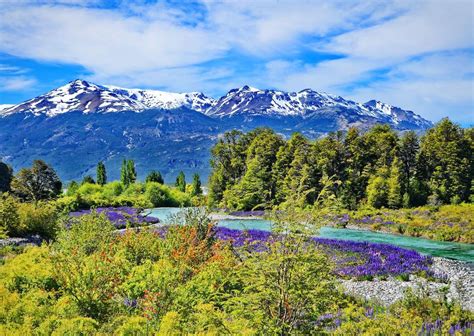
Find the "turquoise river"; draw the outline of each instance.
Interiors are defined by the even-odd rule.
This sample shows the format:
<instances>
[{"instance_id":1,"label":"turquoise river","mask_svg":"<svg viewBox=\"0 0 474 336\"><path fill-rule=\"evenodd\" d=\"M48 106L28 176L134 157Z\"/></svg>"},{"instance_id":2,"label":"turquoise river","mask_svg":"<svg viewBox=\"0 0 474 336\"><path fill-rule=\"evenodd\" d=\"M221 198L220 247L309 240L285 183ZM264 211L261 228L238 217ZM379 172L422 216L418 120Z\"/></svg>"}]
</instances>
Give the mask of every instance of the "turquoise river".
<instances>
[{"instance_id":1,"label":"turquoise river","mask_svg":"<svg viewBox=\"0 0 474 336\"><path fill-rule=\"evenodd\" d=\"M322 227L319 234L323 238L339 239L390 244L406 248L415 250L423 254L459 260L474 263L474 245L450 242L444 242L412 237L360 230L348 229L338 229L330 227ZM258 218L246 219L222 219L218 220L218 226L240 230L253 229L269 231L272 225L271 221ZM179 208L154 208L146 211L151 216L159 218L162 223L166 224L171 216L182 210Z\"/></svg>"}]
</instances>

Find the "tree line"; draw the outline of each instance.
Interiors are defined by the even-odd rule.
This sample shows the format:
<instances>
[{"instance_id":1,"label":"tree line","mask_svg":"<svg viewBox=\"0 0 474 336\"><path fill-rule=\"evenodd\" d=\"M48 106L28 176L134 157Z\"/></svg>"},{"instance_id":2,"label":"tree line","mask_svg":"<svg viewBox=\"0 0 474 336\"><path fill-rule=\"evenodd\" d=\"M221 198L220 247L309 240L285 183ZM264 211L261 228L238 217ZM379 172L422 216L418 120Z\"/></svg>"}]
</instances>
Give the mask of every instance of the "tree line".
<instances>
[{"instance_id":1,"label":"tree line","mask_svg":"<svg viewBox=\"0 0 474 336\"><path fill-rule=\"evenodd\" d=\"M35 202L53 199L61 195L63 191L63 184L54 169L42 160L34 160L31 168L22 168L15 176L12 168L8 165L0 161L0 193L7 192L11 193L20 199L27 202ZM105 164L101 161L97 164L96 171L96 179L91 175L86 175L80 183L73 180L67 186L68 192L72 193L79 188L79 186L87 183L92 184L97 184L102 186L107 184L107 173ZM181 171L176 178L175 187L182 192L188 192L193 196L197 196L202 195L202 187L199 174L194 174L192 183L189 190L186 190L186 178L184 172ZM134 160L123 159L120 173L120 182L125 188L137 182L137 174ZM156 182L160 184L164 184L164 180L162 175L159 171L153 170L146 176L145 183Z\"/></svg>"},{"instance_id":2,"label":"tree line","mask_svg":"<svg viewBox=\"0 0 474 336\"><path fill-rule=\"evenodd\" d=\"M209 181L209 205L237 209L247 209L268 208L290 204L302 207L329 202L347 209L356 209L364 204L377 208L386 207L391 208L410 207L428 204L439 205L473 201L474 195L474 128L464 129L445 118L420 137L413 130L399 134L387 125L377 125L365 133L353 127L346 132L331 133L325 137L312 141L297 132L287 140L268 128L259 128L247 133L234 130L226 133L211 150L211 163L212 171Z\"/></svg>"}]
</instances>

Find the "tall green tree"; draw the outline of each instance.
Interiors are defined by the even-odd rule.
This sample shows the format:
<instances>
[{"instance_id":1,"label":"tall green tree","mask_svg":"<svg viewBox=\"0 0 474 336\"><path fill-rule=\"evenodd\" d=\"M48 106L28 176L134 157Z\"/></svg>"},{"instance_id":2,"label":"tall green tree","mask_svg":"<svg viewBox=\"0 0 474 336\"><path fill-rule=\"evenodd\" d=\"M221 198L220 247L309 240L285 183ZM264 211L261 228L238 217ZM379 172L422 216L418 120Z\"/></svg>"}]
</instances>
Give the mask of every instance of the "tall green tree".
<instances>
[{"instance_id":1,"label":"tall green tree","mask_svg":"<svg viewBox=\"0 0 474 336\"><path fill-rule=\"evenodd\" d=\"M186 190L186 182L185 175L183 171L182 172L181 170L176 179L175 185L180 191L185 192Z\"/></svg>"},{"instance_id":2,"label":"tall green tree","mask_svg":"<svg viewBox=\"0 0 474 336\"><path fill-rule=\"evenodd\" d=\"M227 132L220 138L215 146L211 150L211 160L210 160L212 171L209 178L209 194L208 199L210 205L217 205L222 201L225 190L229 189L240 181L247 168L246 164L247 152L251 142L261 133L266 130L263 128L258 128L247 133L235 130Z\"/></svg>"},{"instance_id":3,"label":"tall green tree","mask_svg":"<svg viewBox=\"0 0 474 336\"><path fill-rule=\"evenodd\" d=\"M13 193L23 200L37 202L37 201L53 199L61 194L62 190L62 184L54 169L41 160L35 160L31 168L24 168L19 171L12 181L11 185L11 189Z\"/></svg>"},{"instance_id":4,"label":"tall green tree","mask_svg":"<svg viewBox=\"0 0 474 336\"><path fill-rule=\"evenodd\" d=\"M131 184L135 183L137 178L137 174L134 160L128 160L127 163L127 170L129 183Z\"/></svg>"},{"instance_id":5,"label":"tall green tree","mask_svg":"<svg viewBox=\"0 0 474 336\"><path fill-rule=\"evenodd\" d=\"M388 188L387 203L388 207L393 208L399 208L402 203L401 183L400 160L396 156L392 163L390 170L390 175L388 181Z\"/></svg>"},{"instance_id":6,"label":"tall green tree","mask_svg":"<svg viewBox=\"0 0 474 336\"><path fill-rule=\"evenodd\" d=\"M124 186L127 186L136 182L137 175L136 173L135 164L133 160L128 160L124 159L122 162L121 171L121 181Z\"/></svg>"},{"instance_id":7,"label":"tall green tree","mask_svg":"<svg viewBox=\"0 0 474 336\"><path fill-rule=\"evenodd\" d=\"M122 183L124 186L128 186L130 183L128 171L127 159L123 159L121 167L120 175L120 179Z\"/></svg>"},{"instance_id":8,"label":"tall green tree","mask_svg":"<svg viewBox=\"0 0 474 336\"><path fill-rule=\"evenodd\" d=\"M415 178L417 163L417 158L419 150L419 141L417 136L414 131L409 131L404 134L400 140L400 149L399 154L401 166L401 174L400 178L401 188L401 193L406 201L404 205L407 206L411 205L410 199L414 199L418 196L413 194L415 190L411 188L411 181Z\"/></svg>"},{"instance_id":9,"label":"tall green tree","mask_svg":"<svg viewBox=\"0 0 474 336\"><path fill-rule=\"evenodd\" d=\"M100 161L97 166L97 170L96 174L97 184L101 185L105 185L107 182L107 178L106 169L104 163L101 161Z\"/></svg>"},{"instance_id":10,"label":"tall green tree","mask_svg":"<svg viewBox=\"0 0 474 336\"><path fill-rule=\"evenodd\" d=\"M302 151L309 151L309 145L308 140L299 133L294 133L289 140L280 147L276 155L276 160L272 168L272 177L274 181L274 190L271 192L276 204L279 204L285 201L288 197L290 191L285 186L288 181L287 177L296 152L299 148L304 147Z\"/></svg>"},{"instance_id":11,"label":"tall green tree","mask_svg":"<svg viewBox=\"0 0 474 336\"><path fill-rule=\"evenodd\" d=\"M197 173L193 175L193 178L191 190L191 195L193 196L197 196L202 194L203 193L201 185L201 182L199 174L197 174Z\"/></svg>"},{"instance_id":12,"label":"tall green tree","mask_svg":"<svg viewBox=\"0 0 474 336\"><path fill-rule=\"evenodd\" d=\"M313 204L318 191L318 183L321 177L319 173L313 151L308 141L306 141L301 143L299 147L295 150L289 169L284 179L283 190L286 196L286 200L291 204L295 204L301 207L309 204Z\"/></svg>"},{"instance_id":13,"label":"tall green tree","mask_svg":"<svg viewBox=\"0 0 474 336\"><path fill-rule=\"evenodd\" d=\"M377 171L370 179L367 188L367 202L371 207L377 208L386 207L388 203L388 194L389 190L388 179L389 171L387 167L380 167Z\"/></svg>"},{"instance_id":14,"label":"tall green tree","mask_svg":"<svg viewBox=\"0 0 474 336\"><path fill-rule=\"evenodd\" d=\"M247 169L238 184L234 185L224 193L224 198L226 205L231 208L242 209L252 209L256 207L269 207L273 201L273 193L275 182L273 178L272 171L273 166L276 161L276 156L279 149L284 143L282 138L269 129L263 129L253 140L248 148L247 152L246 165Z\"/></svg>"},{"instance_id":15,"label":"tall green tree","mask_svg":"<svg viewBox=\"0 0 474 336\"><path fill-rule=\"evenodd\" d=\"M10 185L13 178L13 171L11 167L5 163L4 163L0 161L0 193L9 191L10 189Z\"/></svg>"},{"instance_id":16,"label":"tall green tree","mask_svg":"<svg viewBox=\"0 0 474 336\"><path fill-rule=\"evenodd\" d=\"M472 164L473 156L471 143L464 134L464 130L458 125L445 118L428 131L422 139L420 146L420 166L421 174L420 178L424 178L427 181L432 199L436 199L443 203L466 201L469 199L472 178Z\"/></svg>"},{"instance_id":17,"label":"tall green tree","mask_svg":"<svg viewBox=\"0 0 474 336\"><path fill-rule=\"evenodd\" d=\"M158 171L152 170L147 176L145 182L156 182L162 184L164 184L164 180L160 172Z\"/></svg>"},{"instance_id":18,"label":"tall green tree","mask_svg":"<svg viewBox=\"0 0 474 336\"><path fill-rule=\"evenodd\" d=\"M343 182L341 188L340 197L343 205L350 209L355 209L360 201L364 199L368 180L365 171L366 167L369 163L368 154L365 150L365 146L364 139L357 128L352 127L349 130L344 140L343 157L339 159L343 164L343 172L341 170L334 172L334 176L340 181Z\"/></svg>"}]
</instances>

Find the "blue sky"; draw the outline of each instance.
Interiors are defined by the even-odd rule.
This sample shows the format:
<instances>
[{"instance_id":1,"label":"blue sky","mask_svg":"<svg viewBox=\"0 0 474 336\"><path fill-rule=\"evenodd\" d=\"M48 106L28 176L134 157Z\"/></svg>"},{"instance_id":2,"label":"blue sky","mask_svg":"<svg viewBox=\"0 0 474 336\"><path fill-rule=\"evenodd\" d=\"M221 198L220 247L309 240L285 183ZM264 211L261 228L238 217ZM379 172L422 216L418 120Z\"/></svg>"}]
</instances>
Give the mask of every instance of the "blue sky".
<instances>
[{"instance_id":1,"label":"blue sky","mask_svg":"<svg viewBox=\"0 0 474 336\"><path fill-rule=\"evenodd\" d=\"M363 102L374 98L415 112L434 122L445 116L465 125L474 123L474 45L473 0L385 1L234 0L220 1L128 1L72 0L44 1L2 0L0 7L0 103L18 103L80 77L97 83L129 87L153 88L177 92L200 91L216 98L233 88L247 84L256 87L297 91L307 88L328 92Z\"/></svg>"}]
</instances>

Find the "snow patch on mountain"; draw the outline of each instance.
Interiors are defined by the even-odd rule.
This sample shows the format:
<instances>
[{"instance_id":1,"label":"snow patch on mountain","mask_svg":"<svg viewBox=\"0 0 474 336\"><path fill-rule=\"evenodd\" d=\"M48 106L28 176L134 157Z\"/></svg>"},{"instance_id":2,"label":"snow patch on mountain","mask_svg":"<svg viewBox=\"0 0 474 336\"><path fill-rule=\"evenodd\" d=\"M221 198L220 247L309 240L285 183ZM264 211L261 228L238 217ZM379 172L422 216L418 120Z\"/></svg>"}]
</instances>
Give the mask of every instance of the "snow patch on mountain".
<instances>
[{"instance_id":1,"label":"snow patch on mountain","mask_svg":"<svg viewBox=\"0 0 474 336\"><path fill-rule=\"evenodd\" d=\"M130 89L113 86L106 86L94 84L83 80L75 80L50 92L14 106L10 106L0 111L2 117L18 112L51 117L70 112L79 111L85 114L92 113L108 113L124 111L140 112L152 109L172 110L184 107L218 119L229 119L235 117L243 117L248 120L254 117L268 117L281 119L287 117L293 117L305 120L333 119L337 117L339 123L345 124L363 120L372 122L389 123L402 129L423 128L431 127L431 123L412 112L374 100L362 104L334 95L309 89L305 89L298 92L289 92L274 90L261 90L247 85L240 88L233 89L217 100L206 96L201 92L175 93L156 90Z\"/></svg>"},{"instance_id":2,"label":"snow patch on mountain","mask_svg":"<svg viewBox=\"0 0 474 336\"><path fill-rule=\"evenodd\" d=\"M207 97L201 93L196 92L190 93L171 93L153 90L126 89L117 87L97 85L83 80L76 80L42 95L17 105L9 107L2 111L2 115L9 115L17 112L30 113L37 115L45 114L46 116L51 117L68 112L79 111L86 113L105 113L125 111L132 111L139 112L144 110L156 108L165 109L172 109L184 106L202 112L211 107L214 102L212 98Z\"/></svg>"},{"instance_id":3,"label":"snow patch on mountain","mask_svg":"<svg viewBox=\"0 0 474 336\"><path fill-rule=\"evenodd\" d=\"M210 98L199 92L183 93L174 93L155 90L129 89L108 85L103 87L105 87L111 91L137 101L143 104L149 109L153 108L172 109L180 108L184 106L193 110L204 113L214 105L216 101L212 98Z\"/></svg>"}]
</instances>

